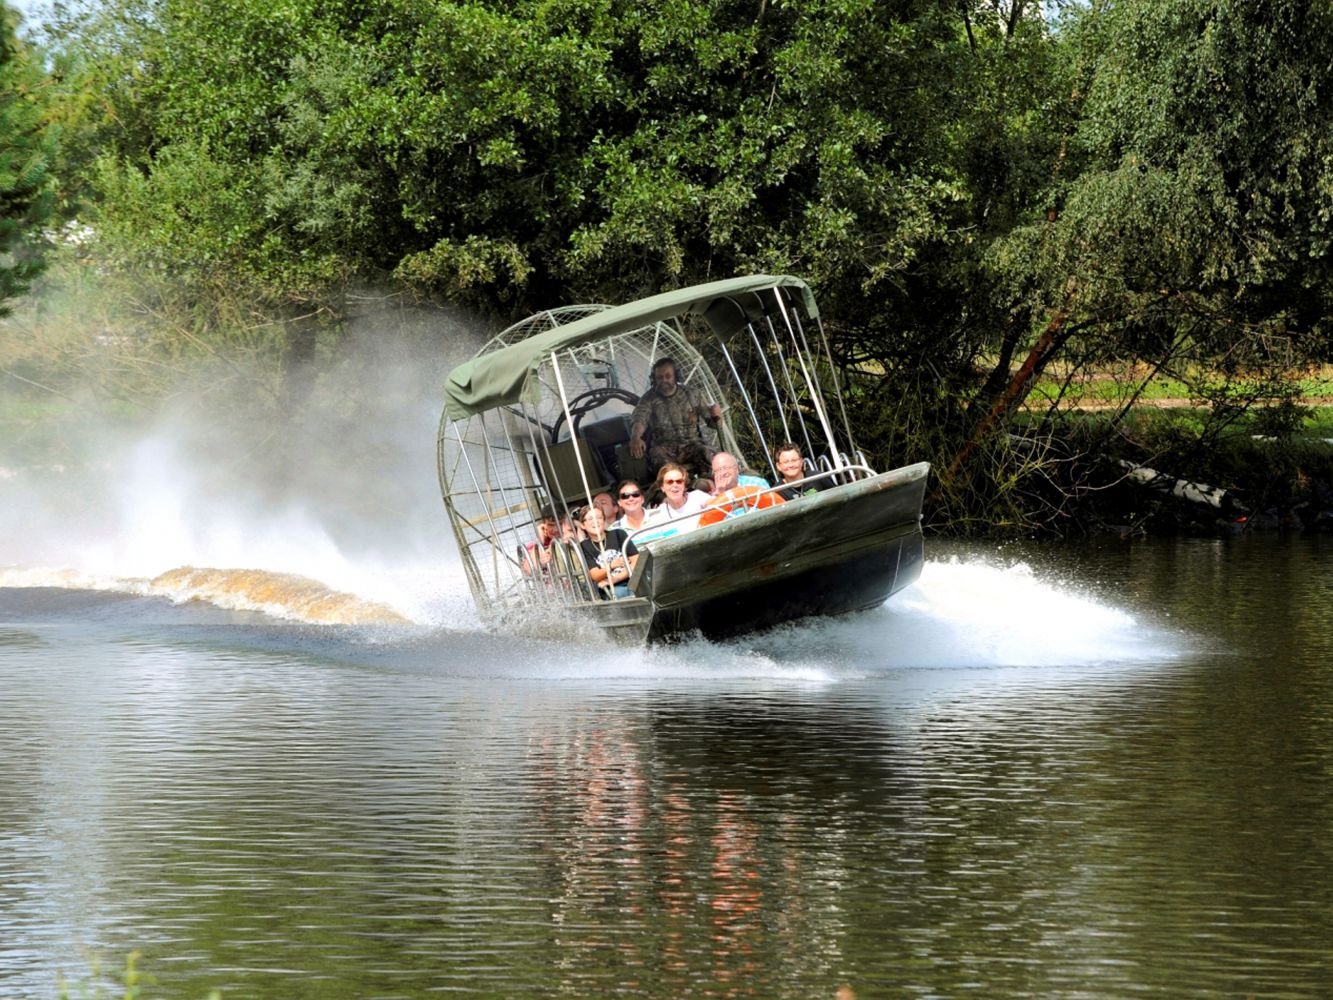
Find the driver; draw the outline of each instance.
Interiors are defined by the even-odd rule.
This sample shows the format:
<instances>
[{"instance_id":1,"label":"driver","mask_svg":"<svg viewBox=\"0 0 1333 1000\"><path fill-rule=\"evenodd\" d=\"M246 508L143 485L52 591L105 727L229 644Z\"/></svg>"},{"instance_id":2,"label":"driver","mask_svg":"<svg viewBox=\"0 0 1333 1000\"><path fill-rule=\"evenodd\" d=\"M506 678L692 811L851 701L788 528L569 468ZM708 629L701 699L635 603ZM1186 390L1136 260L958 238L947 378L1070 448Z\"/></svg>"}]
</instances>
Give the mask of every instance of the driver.
<instances>
[{"instance_id":1,"label":"driver","mask_svg":"<svg viewBox=\"0 0 1333 1000\"><path fill-rule=\"evenodd\" d=\"M687 466L696 476L709 468L715 451L703 441L700 425L702 419L715 428L721 417L721 406L715 402L705 402L700 393L680 381L677 363L671 357L662 357L652 367L652 387L643 394L633 412L629 451L634 458L641 458L647 452L649 475L668 462L675 462ZM651 449L645 443L645 432L651 432Z\"/></svg>"}]
</instances>

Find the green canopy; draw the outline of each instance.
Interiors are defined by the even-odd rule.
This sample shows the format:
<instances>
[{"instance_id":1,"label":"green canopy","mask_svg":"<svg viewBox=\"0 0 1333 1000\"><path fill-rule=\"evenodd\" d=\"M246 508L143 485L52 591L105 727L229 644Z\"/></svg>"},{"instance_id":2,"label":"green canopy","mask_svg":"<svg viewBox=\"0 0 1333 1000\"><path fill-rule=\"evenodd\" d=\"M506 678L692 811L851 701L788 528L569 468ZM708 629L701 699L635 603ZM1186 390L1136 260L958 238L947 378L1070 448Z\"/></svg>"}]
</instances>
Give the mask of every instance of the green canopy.
<instances>
[{"instance_id":1,"label":"green canopy","mask_svg":"<svg viewBox=\"0 0 1333 1000\"><path fill-rule=\"evenodd\" d=\"M738 301L736 297L780 287L791 287L801 295L807 315L813 320L818 314L812 293L802 280L793 277L758 275L717 281L670 291L605 310L469 360L451 371L445 382L445 415L453 421L521 400L532 374L551 353L640 328L675 317L687 315L705 316L720 337L742 327L747 320L762 313L758 300Z\"/></svg>"}]
</instances>

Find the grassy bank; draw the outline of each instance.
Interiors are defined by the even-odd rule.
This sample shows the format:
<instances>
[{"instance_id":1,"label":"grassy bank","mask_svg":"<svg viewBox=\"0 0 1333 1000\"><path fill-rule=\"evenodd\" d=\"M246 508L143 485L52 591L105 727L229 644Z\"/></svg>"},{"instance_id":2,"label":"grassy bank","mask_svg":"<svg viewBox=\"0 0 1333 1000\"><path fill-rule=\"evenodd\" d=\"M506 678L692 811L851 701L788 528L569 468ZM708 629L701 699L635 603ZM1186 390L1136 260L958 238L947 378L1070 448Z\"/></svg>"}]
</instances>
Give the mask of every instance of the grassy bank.
<instances>
[{"instance_id":1,"label":"grassy bank","mask_svg":"<svg viewBox=\"0 0 1333 1000\"><path fill-rule=\"evenodd\" d=\"M1042 501L1061 506L1067 533L1172 534L1210 534L1262 530L1327 530L1333 527L1333 406L1323 404L1254 409L1222 420L1215 409L1174 402L1170 405L1138 404L1125 414L1098 408L1064 411L1056 419L1042 419L1030 412L1018 421L1017 434L1042 433L1052 453Z\"/></svg>"}]
</instances>

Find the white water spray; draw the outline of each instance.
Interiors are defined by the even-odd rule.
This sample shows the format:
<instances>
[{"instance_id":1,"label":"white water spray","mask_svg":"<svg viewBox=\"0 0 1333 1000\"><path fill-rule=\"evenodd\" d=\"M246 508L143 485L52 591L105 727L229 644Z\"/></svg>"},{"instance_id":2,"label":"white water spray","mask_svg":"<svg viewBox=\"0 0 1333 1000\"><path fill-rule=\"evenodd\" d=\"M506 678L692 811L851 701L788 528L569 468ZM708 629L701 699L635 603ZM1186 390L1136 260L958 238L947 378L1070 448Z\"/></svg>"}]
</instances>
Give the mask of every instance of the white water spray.
<instances>
[{"instance_id":1,"label":"white water spray","mask_svg":"<svg viewBox=\"0 0 1333 1000\"><path fill-rule=\"evenodd\" d=\"M426 624L467 624L475 620L436 485L434 448L442 374L473 351L474 334L434 313L413 331L385 329L382 316L354 350L349 342L336 369L323 372L300 411L283 421L245 397L214 398L215 384L200 376L150 421L128 431L86 427L84 454L62 464L5 468L0 478L0 586L78 586L205 601L309 621L328 621L332 604L314 598L309 583L382 606L403 619ZM283 601L284 580L293 587L290 602Z\"/></svg>"},{"instance_id":2,"label":"white water spray","mask_svg":"<svg viewBox=\"0 0 1333 1000\"><path fill-rule=\"evenodd\" d=\"M780 663L850 664L854 670L1014 667L1036 668L1158 662L1185 655L1187 640L1138 615L1110 604L1077 581L1041 576L1023 561L1000 564L980 558L950 557L928 560L918 581L877 609L843 618L806 622L735 644Z\"/></svg>"}]
</instances>

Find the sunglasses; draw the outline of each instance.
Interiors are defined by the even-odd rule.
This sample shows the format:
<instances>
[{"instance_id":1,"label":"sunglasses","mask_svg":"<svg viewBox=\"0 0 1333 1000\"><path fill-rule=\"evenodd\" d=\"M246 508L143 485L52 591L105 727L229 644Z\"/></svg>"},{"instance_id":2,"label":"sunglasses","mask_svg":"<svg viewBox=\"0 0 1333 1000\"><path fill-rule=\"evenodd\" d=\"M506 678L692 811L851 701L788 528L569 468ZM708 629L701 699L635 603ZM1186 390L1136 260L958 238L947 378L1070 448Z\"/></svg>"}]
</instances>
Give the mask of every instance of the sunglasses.
<instances>
[{"instance_id":1,"label":"sunglasses","mask_svg":"<svg viewBox=\"0 0 1333 1000\"><path fill-rule=\"evenodd\" d=\"M642 492L623 492L619 494L619 499L624 499L637 498L642 496Z\"/></svg>"},{"instance_id":2,"label":"sunglasses","mask_svg":"<svg viewBox=\"0 0 1333 1000\"><path fill-rule=\"evenodd\" d=\"M686 481L683 479L675 478L663 479L663 484L666 485L680 484L683 485Z\"/></svg>"}]
</instances>

